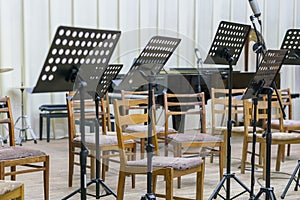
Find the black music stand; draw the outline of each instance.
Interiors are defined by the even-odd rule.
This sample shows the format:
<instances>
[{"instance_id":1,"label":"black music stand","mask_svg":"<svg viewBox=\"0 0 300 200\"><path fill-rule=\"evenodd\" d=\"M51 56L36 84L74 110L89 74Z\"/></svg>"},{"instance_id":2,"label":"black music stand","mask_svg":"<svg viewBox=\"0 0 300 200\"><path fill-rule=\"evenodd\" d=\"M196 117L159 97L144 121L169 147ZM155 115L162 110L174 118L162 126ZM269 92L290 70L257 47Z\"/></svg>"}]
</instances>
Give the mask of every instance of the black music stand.
<instances>
[{"instance_id":1,"label":"black music stand","mask_svg":"<svg viewBox=\"0 0 300 200\"><path fill-rule=\"evenodd\" d=\"M89 91L87 92L93 99L95 103L96 112L96 116L95 116L97 124L95 127L95 131L96 159L96 177L93 179L88 183L87 182L87 187L94 183L96 184L96 195L92 195L90 194L88 195L96 197L96 199L110 195L117 197L116 193L112 191L110 187L100 178L100 169L101 165L100 160L100 152L99 148L100 144L99 143L100 139L99 134L100 134L99 127L101 123L100 121L99 114L99 102L101 98L104 98L105 94L112 83L112 80L116 78L116 77L120 71L122 69L123 65L113 64L115 65L111 65L107 66L100 79L97 86L96 91ZM67 199L71 197L82 190L79 188L72 193L63 199ZM105 189L106 193L100 195L100 184ZM106 125L102 123L102 127ZM79 97L74 96L75 99ZM104 170L106 169L101 169Z\"/></svg>"},{"instance_id":2,"label":"black music stand","mask_svg":"<svg viewBox=\"0 0 300 200\"><path fill-rule=\"evenodd\" d=\"M146 148L147 154L147 193L140 199L145 200L155 200L156 198L152 191L152 163L153 151L154 147L152 144L152 111L153 101L152 103L153 95L152 91L153 89L153 85L155 81L155 76L160 72L163 67L167 62L179 44L181 39L159 36L153 36L135 61L131 68L124 78L120 84L118 88L135 89L143 85L149 84L148 85L148 135Z\"/></svg>"},{"instance_id":3,"label":"black music stand","mask_svg":"<svg viewBox=\"0 0 300 200\"><path fill-rule=\"evenodd\" d=\"M300 65L300 29L288 29L283 40L281 47L281 49L287 49L288 51L287 57L285 59L283 63L285 65ZM296 191L298 190L298 186L300 186L299 182L300 170L300 160L298 160L298 163L285 188L281 196L282 199L284 199L287 192L293 180L295 180L296 184L294 190ZM295 177L298 170L298 177L296 180Z\"/></svg>"},{"instance_id":4,"label":"black music stand","mask_svg":"<svg viewBox=\"0 0 300 200\"><path fill-rule=\"evenodd\" d=\"M87 92L95 91L101 77L105 69L119 39L121 32L119 31L102 30L60 26L57 30L50 48L42 70L36 85L33 89L31 93L54 92L59 92L76 90L79 91L80 99L80 124L81 140L80 163L80 188L63 199L67 199L79 192L81 193L81 200L85 200L87 195L86 168L88 150L85 143L85 128L84 123L85 119L84 112L85 112L84 103L85 96L89 96ZM101 182L103 186L105 187L105 183Z\"/></svg>"},{"instance_id":5,"label":"black music stand","mask_svg":"<svg viewBox=\"0 0 300 200\"><path fill-rule=\"evenodd\" d=\"M209 198L210 200L217 197L218 195L224 198L222 195L218 194L225 181L227 180L226 199L230 199L230 179L232 178L240 184L245 190L239 194L232 198L232 199L237 197L246 192L246 191L250 193L250 191L235 175L231 173L231 137L232 127L233 121L231 120L232 98L232 73L233 69L232 66L237 64L237 62L250 31L250 26L241 24L234 23L222 21L220 23L210 50L204 63L210 64L214 64L229 65L228 87L229 91L228 102L228 112L227 135L227 170L222 179L215 189L212 194Z\"/></svg>"},{"instance_id":6,"label":"black music stand","mask_svg":"<svg viewBox=\"0 0 300 200\"><path fill-rule=\"evenodd\" d=\"M266 141L266 180L265 187L262 187L256 196L251 196L250 198L258 199L263 193L266 193L266 199L276 199L274 194L273 187L270 187L270 176L271 154L271 146L272 142L271 127L271 105L273 89L272 87L276 77L280 70L284 59L287 53L287 50L268 50L265 54L263 59L255 76L250 82L248 87L242 98L243 99L254 99L254 109L257 110L257 98L261 96L267 95L268 102L267 117L267 129L265 133ZM256 138L256 116L253 117L255 118L254 125L252 151L251 163L252 167L251 184L252 190L254 187L254 162ZM256 113L256 111L253 112Z\"/></svg>"}]
</instances>

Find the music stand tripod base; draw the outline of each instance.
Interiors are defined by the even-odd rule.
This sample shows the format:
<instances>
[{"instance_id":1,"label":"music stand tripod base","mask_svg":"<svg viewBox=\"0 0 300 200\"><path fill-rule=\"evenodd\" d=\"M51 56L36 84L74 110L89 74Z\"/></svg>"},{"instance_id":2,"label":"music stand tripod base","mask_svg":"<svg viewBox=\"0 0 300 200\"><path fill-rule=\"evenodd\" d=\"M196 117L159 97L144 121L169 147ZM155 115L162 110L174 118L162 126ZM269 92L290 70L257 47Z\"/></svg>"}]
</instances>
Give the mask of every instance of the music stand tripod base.
<instances>
[{"instance_id":1,"label":"music stand tripod base","mask_svg":"<svg viewBox=\"0 0 300 200\"><path fill-rule=\"evenodd\" d=\"M225 199L219 192L226 180L226 199L233 199L245 193L246 192L250 193L250 189L247 188L240 180L236 178L235 174L231 173L231 134L233 121L231 120L232 100L232 65L236 65L237 62L250 31L250 26L241 24L234 23L222 21L220 23L213 42L212 43L210 50L204 63L209 64L214 64L229 65L228 88L229 92L228 99L228 111L227 134L227 144L225 144L227 147L227 170L222 179L213 192L209 199L210 200L217 197L217 195ZM230 197L230 179L233 179L245 190L231 198Z\"/></svg>"},{"instance_id":2,"label":"music stand tripod base","mask_svg":"<svg viewBox=\"0 0 300 200\"><path fill-rule=\"evenodd\" d=\"M293 180L297 183L296 184L294 190L294 191L298 191L298 187L300 187L299 181L300 177L300 160L298 160L298 163L295 169L294 170L294 171L290 178L288 183L285 188L281 196L281 199L284 199L287 192ZM297 173L298 171L298 175L297 180L295 177Z\"/></svg>"},{"instance_id":3,"label":"music stand tripod base","mask_svg":"<svg viewBox=\"0 0 300 200\"><path fill-rule=\"evenodd\" d=\"M63 199L67 199L75 194L79 192L82 200L86 200L87 192L86 169L87 151L85 140L84 107L84 101L85 97L90 98L90 92L95 92L101 78L106 68L118 41L120 37L121 31L105 30L60 26L57 30L49 50L38 80L35 86L32 90L32 93L55 92L62 92L79 90L81 119L80 127L81 139L80 164L80 188ZM100 198L97 193L95 198Z\"/></svg>"}]
</instances>

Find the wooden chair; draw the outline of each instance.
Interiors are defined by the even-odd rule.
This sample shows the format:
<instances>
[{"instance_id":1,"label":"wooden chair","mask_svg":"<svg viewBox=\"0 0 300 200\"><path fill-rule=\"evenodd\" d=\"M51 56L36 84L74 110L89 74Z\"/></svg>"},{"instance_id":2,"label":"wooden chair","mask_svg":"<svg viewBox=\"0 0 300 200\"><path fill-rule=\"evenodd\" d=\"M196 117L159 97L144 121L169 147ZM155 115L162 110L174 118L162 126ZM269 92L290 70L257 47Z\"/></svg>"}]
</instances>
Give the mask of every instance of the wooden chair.
<instances>
[{"instance_id":1,"label":"wooden chair","mask_svg":"<svg viewBox=\"0 0 300 200\"><path fill-rule=\"evenodd\" d=\"M173 196L173 179L187 174L196 173L196 199L198 200L203 199L204 168L204 160L197 158L185 158L165 157L159 156L159 151L157 137L155 127L155 121L152 124L152 138L154 147L153 166L153 193L158 197L162 197L168 200L179 199L189 199L181 197L181 198ZM133 125L143 123L147 123L148 119L148 113L130 113L121 115L122 107L139 106L137 105L147 104L147 99L139 99L137 100L114 100L114 107L119 150L120 152L120 165L118 186L117 193L117 200L123 200L124 198L125 181L126 175L135 174L147 174L148 171L147 166L147 159L136 160L132 161L127 160L125 144L125 141L129 139L146 138L149 134L146 132L142 132L124 133L122 127L129 125ZM156 183L158 175L164 176L166 183L166 190L165 194L158 194L156 191Z\"/></svg>"},{"instance_id":2,"label":"wooden chair","mask_svg":"<svg viewBox=\"0 0 300 200\"><path fill-rule=\"evenodd\" d=\"M253 109L252 102L248 101L245 101L244 104L245 128L245 132L243 144L242 157L241 173L245 173L245 165L250 163L247 161L248 145L250 143L252 143L253 137L253 133L249 132L248 126L250 126L253 119L254 110ZM278 149L276 162L276 166L275 170L280 172L280 167L282 147L287 144L300 144L300 134L296 133L292 133L288 134L285 132L272 132L272 145L278 145ZM261 145L261 152L263 160L262 164L254 164L258 167L263 167L263 177L266 178L266 172L265 165L266 159L265 153L266 155L266 138L261 134L257 134L257 143ZM261 120L262 121L267 121L267 101L258 101L257 109L256 114L257 112L257 121ZM278 101L272 101L272 113L271 120L279 120L281 126L283 123L282 114L280 106Z\"/></svg>"},{"instance_id":3,"label":"wooden chair","mask_svg":"<svg viewBox=\"0 0 300 200\"><path fill-rule=\"evenodd\" d=\"M81 140L80 133L76 132L75 121L76 119L80 119L80 100L73 100L70 98L73 94L72 92L67 95L66 102L67 100L68 120L69 146L69 181L68 183L69 187L72 187L74 169L74 165L80 165L80 163L75 161L75 155L79 155L81 147ZM107 128L105 124L110 124L109 118L108 118L106 113L109 99L101 99L99 105L99 117L101 117L102 123L102 133L99 137L100 152L102 153L101 157L102 163L102 178L105 182L105 173L108 169L108 161L118 162L118 154L113 154L110 152L118 152L117 139L116 134L111 133L107 135ZM91 178L95 177L95 156L96 146L95 137L95 133L86 133L85 139L86 143L86 147L90 150L88 157L90 158L90 164L86 167L91 169ZM99 126L99 120L96 119L96 111L95 104L94 100L90 99L86 99L84 105L85 103L85 119L94 121L95 126ZM134 152L136 151L136 145L134 141L126 141L126 148L127 148ZM132 185L134 186L134 179Z\"/></svg>"},{"instance_id":4,"label":"wooden chair","mask_svg":"<svg viewBox=\"0 0 300 200\"><path fill-rule=\"evenodd\" d=\"M224 135L224 151L227 152L227 138L228 140L227 131L227 127L228 105L228 97L229 89L220 89L212 88L211 93L211 113L212 117L211 134L214 135ZM231 132L232 137L238 136L243 137L245 132L244 125L239 123L239 121L244 121L243 100L241 100L241 96L245 90L243 89L232 89L232 114L234 122ZM256 132L258 133L262 133L264 129L257 127ZM253 127L248 127L248 131L253 132ZM224 164L227 162L224 160Z\"/></svg>"},{"instance_id":5,"label":"wooden chair","mask_svg":"<svg viewBox=\"0 0 300 200\"><path fill-rule=\"evenodd\" d=\"M176 94L164 93L165 117L165 130L170 130L169 129L169 118L173 116L183 116L187 118L190 117L197 125L193 127L188 127L182 132L169 134L167 131L165 133L165 144L167 151L170 143L173 147L173 152L175 157L181 157L185 155L197 154L201 156L205 156L205 154L214 154L219 155L219 170L220 180L223 176L223 157L225 152L223 151L224 145L223 140L216 136L213 136L209 134L206 134L206 118L205 97L203 91L202 93L190 94ZM180 178L178 181L178 187L180 187ZM200 152L199 148L202 148ZM197 149L195 152L195 148Z\"/></svg>"},{"instance_id":6,"label":"wooden chair","mask_svg":"<svg viewBox=\"0 0 300 200\"><path fill-rule=\"evenodd\" d=\"M9 200L13 199L20 200L24 200L24 184L20 182L12 181L8 181L0 180L0 199L3 200Z\"/></svg>"},{"instance_id":7,"label":"wooden chair","mask_svg":"<svg viewBox=\"0 0 300 200\"><path fill-rule=\"evenodd\" d=\"M282 127L279 123L279 120L273 120L271 124L271 128L274 129L284 132L290 133L291 132L295 132L295 131L299 133L300 127L300 120L297 120L293 119L293 107L291 95L290 88L285 88L287 89L282 89L278 90L279 97L281 101L283 108L288 111L284 120L283 118L283 122ZM289 143L287 150L287 156L291 155L290 154L290 150L291 146ZM283 153L282 158L284 162L284 155L285 149L286 148L282 147L283 150L282 155ZM273 99L277 99L278 98L275 92L274 91L273 98Z\"/></svg>"},{"instance_id":8,"label":"wooden chair","mask_svg":"<svg viewBox=\"0 0 300 200\"><path fill-rule=\"evenodd\" d=\"M122 90L121 93L121 98L122 100L129 99L148 99L148 91L128 91ZM153 103L153 107L152 107L155 114L154 115L156 123L156 130L159 144L160 143L165 143L165 126L157 125L156 112L156 106L154 92L153 93L153 97L152 101ZM124 131L127 132L147 132L148 127L144 124L141 124L137 125L131 125L126 127ZM122 112L147 112L147 105L141 105L137 107L124 108ZM140 139L139 144L140 142L140 154L141 158L144 158L145 150L145 137L144 139ZM167 133L177 133L177 131L173 128L169 128Z\"/></svg>"},{"instance_id":9,"label":"wooden chair","mask_svg":"<svg viewBox=\"0 0 300 200\"><path fill-rule=\"evenodd\" d=\"M0 180L4 180L6 176L11 176L11 180L16 180L16 175L21 174L27 174L33 172L43 172L44 194L44 199L47 200L49 199L49 156L43 152L36 150L19 146L15 146L14 127L14 123L11 106L10 99L9 97L2 97L0 100L0 117L1 115L0 124L7 124L9 133L9 146L0 146ZM10 170L6 169L10 168Z\"/></svg>"}]
</instances>

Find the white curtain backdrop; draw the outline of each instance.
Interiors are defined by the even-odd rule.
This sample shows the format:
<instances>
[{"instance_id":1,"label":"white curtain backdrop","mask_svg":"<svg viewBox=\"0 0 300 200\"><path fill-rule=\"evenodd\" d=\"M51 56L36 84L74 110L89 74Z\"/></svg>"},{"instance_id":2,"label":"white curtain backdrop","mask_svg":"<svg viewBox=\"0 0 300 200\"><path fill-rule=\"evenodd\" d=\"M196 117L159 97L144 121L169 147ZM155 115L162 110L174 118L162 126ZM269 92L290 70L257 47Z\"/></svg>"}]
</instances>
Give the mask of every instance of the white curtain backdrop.
<instances>
[{"instance_id":1,"label":"white curtain backdrop","mask_svg":"<svg viewBox=\"0 0 300 200\"><path fill-rule=\"evenodd\" d=\"M21 93L19 89L21 83L28 87L33 87L36 83L41 70L54 34L58 26L63 25L90 28L118 30L122 31L121 38L110 63L123 63L124 67L121 73L126 73L130 67L133 60L151 37L157 34L182 38L182 41L171 60L167 63L167 67L192 67L196 65L195 61L194 48L199 48L203 58L205 58L219 24L222 20L252 25L249 18L252 13L247 0L0 0L0 67L14 67L13 71L0 74L0 96L8 95L12 97L14 119L21 115ZM263 23L263 34L267 47L271 49L279 49L287 28L300 28L300 22L299 18L300 4L298 0L257 0L262 14L261 18ZM31 94L25 91L25 112L30 119L31 125L37 135L39 131L39 106L43 104L56 104L65 103L65 93ZM300 89L298 85L300 72L297 66L283 66L281 73L281 88L290 87L294 93L299 93ZM67 121L63 119L56 119L51 128L52 136L60 137L67 135ZM250 51L249 67L252 72L255 67L255 55ZM234 70L244 70L244 58L243 54ZM300 106L295 105L295 110Z\"/></svg>"}]
</instances>

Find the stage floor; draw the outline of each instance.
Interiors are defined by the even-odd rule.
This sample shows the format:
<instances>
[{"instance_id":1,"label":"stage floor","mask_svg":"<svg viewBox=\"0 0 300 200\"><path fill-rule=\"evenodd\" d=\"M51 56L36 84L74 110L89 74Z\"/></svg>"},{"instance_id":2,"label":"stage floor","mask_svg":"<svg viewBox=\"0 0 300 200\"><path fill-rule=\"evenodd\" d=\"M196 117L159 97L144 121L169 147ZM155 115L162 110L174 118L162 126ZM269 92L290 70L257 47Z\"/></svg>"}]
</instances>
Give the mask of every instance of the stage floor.
<instances>
[{"instance_id":1,"label":"stage floor","mask_svg":"<svg viewBox=\"0 0 300 200\"><path fill-rule=\"evenodd\" d=\"M51 163L50 180L50 200L56 200L61 199L78 188L80 184L80 180L79 167L75 166L75 172L72 189L68 187L68 139L61 139L59 140L51 140L49 144L44 140L35 144L31 141L24 142L22 146L27 146L32 148L39 149L49 154ZM291 174L296 166L300 157L300 145L292 145L291 157L286 157L285 162L281 166L281 172L275 172L275 158L277 147L273 145L272 148L271 187L273 185L276 198L279 199L290 178ZM42 173L33 173L29 175L20 175L16 179L25 183L25 199L36 200L43 199L43 188ZM231 171L236 174L236 177L244 183L250 189L250 170L247 170L245 174L241 174L239 170L242 146L242 137L235 137L232 142L232 163ZM218 167L218 158L215 157L214 163L210 163L208 158L206 159L204 199L207 199L213 192L219 182ZM126 178L126 188L125 199L131 200L140 199L146 192L146 176L137 176L136 185L136 189L131 189L131 178ZM191 175L182 178L182 188L180 189L175 188L175 194L180 195L186 195L192 198L195 198L195 177ZM115 166L111 166L107 174L107 179L105 183L113 190L116 191L118 176L118 166L116 163ZM260 190L261 186L266 186L262 178L262 172L260 168L255 174L255 194ZM294 191L295 182L293 182L284 199L299 199L300 191ZM231 182L231 197L232 197L243 190L233 179ZM164 183L163 179L159 179L159 191L164 191ZM249 194L246 193L236 199L249 199ZM89 189L90 194L95 194L94 184ZM80 200L80 193L69 199ZM116 199L112 196L102 197L100 199ZM221 189L220 194L225 194L224 189ZM177 188L177 181L173 183ZM86 199L96 199L93 197L89 197ZM87 170L88 174L88 180L89 178L89 170Z\"/></svg>"}]
</instances>

